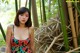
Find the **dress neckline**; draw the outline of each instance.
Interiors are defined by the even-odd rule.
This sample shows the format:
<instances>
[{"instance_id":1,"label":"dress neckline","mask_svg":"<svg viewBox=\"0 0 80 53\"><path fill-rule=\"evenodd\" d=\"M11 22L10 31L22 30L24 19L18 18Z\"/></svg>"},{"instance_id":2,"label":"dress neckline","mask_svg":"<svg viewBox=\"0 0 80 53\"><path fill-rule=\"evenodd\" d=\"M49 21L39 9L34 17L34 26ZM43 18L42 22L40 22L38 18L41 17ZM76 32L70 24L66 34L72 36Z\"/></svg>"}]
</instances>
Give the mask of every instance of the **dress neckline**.
<instances>
[{"instance_id":1,"label":"dress neckline","mask_svg":"<svg viewBox=\"0 0 80 53\"><path fill-rule=\"evenodd\" d=\"M13 38L20 41L24 41L29 39L30 41L30 37L29 37L25 39L18 39L13 36Z\"/></svg>"},{"instance_id":2,"label":"dress neckline","mask_svg":"<svg viewBox=\"0 0 80 53\"><path fill-rule=\"evenodd\" d=\"M30 33L29 36L29 37L25 39L18 39L14 37L14 28L15 26L13 24L13 35L12 35L14 39L21 41L24 41L30 39ZM29 29L28 28L28 33L29 33Z\"/></svg>"}]
</instances>

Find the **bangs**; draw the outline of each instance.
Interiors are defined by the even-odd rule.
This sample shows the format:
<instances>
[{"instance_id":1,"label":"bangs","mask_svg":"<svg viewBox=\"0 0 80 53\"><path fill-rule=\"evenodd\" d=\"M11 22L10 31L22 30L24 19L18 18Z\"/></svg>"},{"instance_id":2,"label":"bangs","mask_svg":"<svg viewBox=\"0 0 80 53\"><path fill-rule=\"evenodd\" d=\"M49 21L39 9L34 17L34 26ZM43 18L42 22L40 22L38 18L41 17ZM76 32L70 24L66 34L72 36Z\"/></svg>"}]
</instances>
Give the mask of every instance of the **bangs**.
<instances>
[{"instance_id":1,"label":"bangs","mask_svg":"<svg viewBox=\"0 0 80 53\"><path fill-rule=\"evenodd\" d=\"M23 14L24 13L28 11L24 8L21 8L18 12L19 14Z\"/></svg>"}]
</instances>

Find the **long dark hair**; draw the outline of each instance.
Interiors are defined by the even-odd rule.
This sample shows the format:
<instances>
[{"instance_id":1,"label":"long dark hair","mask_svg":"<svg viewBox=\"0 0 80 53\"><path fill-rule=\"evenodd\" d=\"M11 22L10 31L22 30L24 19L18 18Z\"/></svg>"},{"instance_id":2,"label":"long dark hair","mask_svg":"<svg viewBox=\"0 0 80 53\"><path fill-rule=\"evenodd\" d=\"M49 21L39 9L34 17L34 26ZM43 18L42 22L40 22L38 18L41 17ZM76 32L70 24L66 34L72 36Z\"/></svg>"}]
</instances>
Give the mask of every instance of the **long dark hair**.
<instances>
[{"instance_id":1,"label":"long dark hair","mask_svg":"<svg viewBox=\"0 0 80 53\"><path fill-rule=\"evenodd\" d=\"M30 10L29 9L25 7L21 7L17 12L14 22L14 23L16 26L20 26L19 18L18 18L20 14L22 14L26 12L28 12L29 16L29 17L26 23L25 24L26 27L31 27L32 26L31 17Z\"/></svg>"}]
</instances>

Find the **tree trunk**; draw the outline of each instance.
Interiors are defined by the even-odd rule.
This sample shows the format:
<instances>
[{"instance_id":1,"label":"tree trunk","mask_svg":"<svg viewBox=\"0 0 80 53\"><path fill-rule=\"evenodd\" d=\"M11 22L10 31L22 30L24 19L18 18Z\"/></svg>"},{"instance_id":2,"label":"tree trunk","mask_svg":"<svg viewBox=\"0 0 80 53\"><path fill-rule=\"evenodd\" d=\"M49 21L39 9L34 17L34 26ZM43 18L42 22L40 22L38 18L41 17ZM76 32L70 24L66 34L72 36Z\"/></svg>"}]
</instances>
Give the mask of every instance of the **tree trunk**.
<instances>
[{"instance_id":1,"label":"tree trunk","mask_svg":"<svg viewBox=\"0 0 80 53\"><path fill-rule=\"evenodd\" d=\"M33 19L34 25L35 27L39 27L38 19L36 6L36 0L31 0L32 5L31 3L32 7L32 9Z\"/></svg>"}]
</instances>

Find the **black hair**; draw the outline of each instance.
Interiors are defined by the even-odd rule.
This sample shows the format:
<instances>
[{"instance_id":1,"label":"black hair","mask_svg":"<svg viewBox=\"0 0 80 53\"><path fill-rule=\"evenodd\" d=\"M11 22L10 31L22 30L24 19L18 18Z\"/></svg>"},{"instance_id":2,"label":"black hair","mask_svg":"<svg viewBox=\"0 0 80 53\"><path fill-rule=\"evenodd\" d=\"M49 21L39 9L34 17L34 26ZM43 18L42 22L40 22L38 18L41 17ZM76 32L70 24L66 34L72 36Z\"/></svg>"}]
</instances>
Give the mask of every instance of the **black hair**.
<instances>
[{"instance_id":1,"label":"black hair","mask_svg":"<svg viewBox=\"0 0 80 53\"><path fill-rule=\"evenodd\" d=\"M17 12L14 22L14 23L16 26L20 26L19 18L18 18L20 14L22 14L26 12L28 12L29 16L29 17L26 23L25 24L26 27L31 27L32 26L31 17L30 10L29 9L25 7L21 7Z\"/></svg>"}]
</instances>

